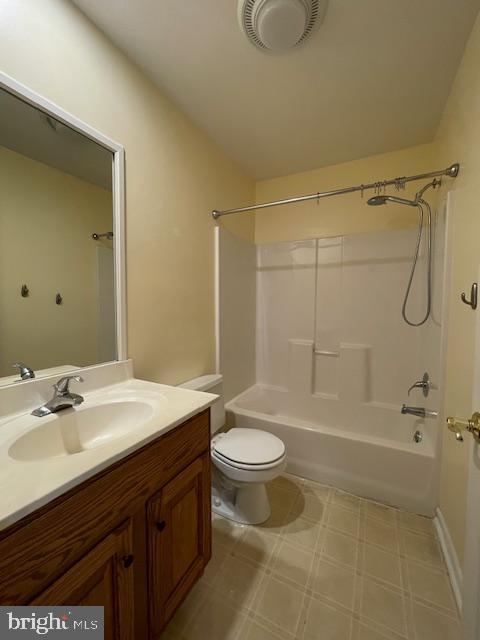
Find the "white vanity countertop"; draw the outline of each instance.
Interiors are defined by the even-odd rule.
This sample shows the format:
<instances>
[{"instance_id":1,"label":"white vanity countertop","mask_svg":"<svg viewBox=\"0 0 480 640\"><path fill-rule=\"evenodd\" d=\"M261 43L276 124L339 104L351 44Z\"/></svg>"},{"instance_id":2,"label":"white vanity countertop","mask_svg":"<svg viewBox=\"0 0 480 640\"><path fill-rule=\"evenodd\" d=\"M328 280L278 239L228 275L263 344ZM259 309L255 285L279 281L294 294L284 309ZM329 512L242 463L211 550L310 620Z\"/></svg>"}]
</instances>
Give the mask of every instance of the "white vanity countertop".
<instances>
[{"instance_id":1,"label":"white vanity countertop","mask_svg":"<svg viewBox=\"0 0 480 640\"><path fill-rule=\"evenodd\" d=\"M71 389L85 397L84 403L77 408L64 410L52 415L39 418L30 415L31 408L24 412L0 416L0 530L5 528L119 460L174 428L213 404L217 395L148 382L132 378L121 382L83 393L80 384ZM103 413L107 414L112 406L116 407L117 423L112 426L114 438L107 428L89 437L87 447L77 453L62 453L51 447L49 456L39 453L52 432L59 432L58 421L66 418L75 422L78 418L77 412L93 411L92 416L100 422ZM137 420L135 412L139 402L143 411L141 421ZM35 448L35 441L29 435L33 429L39 429ZM137 424L132 428L129 418L130 413ZM54 434L58 442L62 443L62 438ZM125 411L126 403L131 411ZM89 420L83 420L85 426Z\"/></svg>"}]
</instances>

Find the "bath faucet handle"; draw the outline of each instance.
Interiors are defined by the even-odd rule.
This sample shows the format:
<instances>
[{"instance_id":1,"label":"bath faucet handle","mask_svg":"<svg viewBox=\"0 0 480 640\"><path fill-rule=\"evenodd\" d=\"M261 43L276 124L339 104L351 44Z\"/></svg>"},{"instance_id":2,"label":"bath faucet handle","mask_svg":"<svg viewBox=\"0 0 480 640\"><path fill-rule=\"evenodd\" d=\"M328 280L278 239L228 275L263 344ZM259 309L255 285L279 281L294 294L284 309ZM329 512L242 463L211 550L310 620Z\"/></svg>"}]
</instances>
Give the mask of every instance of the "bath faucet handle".
<instances>
[{"instance_id":1,"label":"bath faucet handle","mask_svg":"<svg viewBox=\"0 0 480 640\"><path fill-rule=\"evenodd\" d=\"M35 374L33 370L24 363L22 362L17 362L12 365L13 368L17 368L19 370L19 374L22 380L34 379L35 378Z\"/></svg>"},{"instance_id":2,"label":"bath faucet handle","mask_svg":"<svg viewBox=\"0 0 480 640\"><path fill-rule=\"evenodd\" d=\"M421 380L414 383L408 390L408 396L412 390L416 388L421 388L425 397L427 397L429 393L431 387L431 383L428 372L425 372Z\"/></svg>"},{"instance_id":3,"label":"bath faucet handle","mask_svg":"<svg viewBox=\"0 0 480 640\"><path fill-rule=\"evenodd\" d=\"M60 395L67 395L71 392L69 386L71 381L79 382L83 382L85 380L81 376L75 375L70 376L66 376L61 378L57 383L53 385L56 392Z\"/></svg>"}]
</instances>

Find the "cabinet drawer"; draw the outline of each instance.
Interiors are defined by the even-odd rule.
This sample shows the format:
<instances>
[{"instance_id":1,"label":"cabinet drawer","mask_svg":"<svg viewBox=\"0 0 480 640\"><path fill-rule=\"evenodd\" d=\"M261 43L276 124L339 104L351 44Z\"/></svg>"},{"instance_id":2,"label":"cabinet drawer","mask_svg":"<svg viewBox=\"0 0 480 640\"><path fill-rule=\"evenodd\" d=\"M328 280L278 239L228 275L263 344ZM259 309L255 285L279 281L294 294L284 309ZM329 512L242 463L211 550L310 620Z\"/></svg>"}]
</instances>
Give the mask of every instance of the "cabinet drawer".
<instances>
[{"instance_id":1,"label":"cabinet drawer","mask_svg":"<svg viewBox=\"0 0 480 640\"><path fill-rule=\"evenodd\" d=\"M144 507L144 503L164 485L209 448L209 409L110 467L4 531L0 533L0 602L5 605L25 604L40 593L83 556L120 523Z\"/></svg>"}]
</instances>

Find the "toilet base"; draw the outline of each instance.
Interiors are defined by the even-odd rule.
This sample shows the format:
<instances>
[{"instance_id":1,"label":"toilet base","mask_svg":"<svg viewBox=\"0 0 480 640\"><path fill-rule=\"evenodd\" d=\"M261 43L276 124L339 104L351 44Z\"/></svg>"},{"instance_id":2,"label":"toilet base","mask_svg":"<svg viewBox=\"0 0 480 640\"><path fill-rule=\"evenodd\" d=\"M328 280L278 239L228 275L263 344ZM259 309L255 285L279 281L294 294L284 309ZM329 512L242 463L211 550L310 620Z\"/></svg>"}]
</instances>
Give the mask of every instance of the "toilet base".
<instances>
[{"instance_id":1,"label":"toilet base","mask_svg":"<svg viewBox=\"0 0 480 640\"><path fill-rule=\"evenodd\" d=\"M244 524L260 524L266 521L270 517L271 511L265 484L261 483L256 483L246 484L240 487L229 486L231 487L219 486L214 482L212 489L212 508L213 512L233 521Z\"/></svg>"}]
</instances>

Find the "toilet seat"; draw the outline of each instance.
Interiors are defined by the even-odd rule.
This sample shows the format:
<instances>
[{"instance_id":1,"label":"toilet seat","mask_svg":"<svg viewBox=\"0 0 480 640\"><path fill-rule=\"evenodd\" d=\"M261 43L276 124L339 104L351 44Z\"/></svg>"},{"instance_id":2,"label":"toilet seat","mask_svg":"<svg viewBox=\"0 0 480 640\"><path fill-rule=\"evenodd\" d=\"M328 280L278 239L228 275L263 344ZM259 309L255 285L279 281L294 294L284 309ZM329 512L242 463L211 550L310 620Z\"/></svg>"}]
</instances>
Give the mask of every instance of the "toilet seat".
<instances>
[{"instance_id":1,"label":"toilet seat","mask_svg":"<svg viewBox=\"0 0 480 640\"><path fill-rule=\"evenodd\" d=\"M225 425L225 411L222 387L222 375L202 377L188 381L181 386L198 391L208 391L217 394L217 399L212 406L210 412L212 479L212 511L235 522L250 525L259 524L268 520L271 510L266 486L283 472L287 464L287 457L285 445L279 438L266 431L236 427L227 432L221 432Z\"/></svg>"},{"instance_id":2,"label":"toilet seat","mask_svg":"<svg viewBox=\"0 0 480 640\"><path fill-rule=\"evenodd\" d=\"M275 461L274 462L262 465L256 464L251 465L244 463L236 463L228 459L227 459L215 452L212 452L212 457L214 462L218 462L222 463L228 467L252 472L257 472L267 470L275 468L284 461L285 455Z\"/></svg>"},{"instance_id":3,"label":"toilet seat","mask_svg":"<svg viewBox=\"0 0 480 640\"><path fill-rule=\"evenodd\" d=\"M265 470L278 466L285 457L285 445L279 438L268 432L256 429L234 428L227 432L219 434L212 439L212 457L235 468L256 471Z\"/></svg>"}]
</instances>

